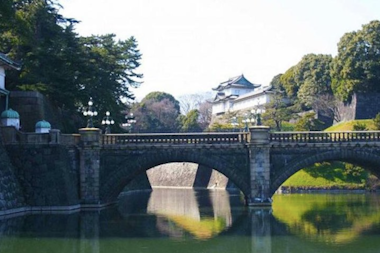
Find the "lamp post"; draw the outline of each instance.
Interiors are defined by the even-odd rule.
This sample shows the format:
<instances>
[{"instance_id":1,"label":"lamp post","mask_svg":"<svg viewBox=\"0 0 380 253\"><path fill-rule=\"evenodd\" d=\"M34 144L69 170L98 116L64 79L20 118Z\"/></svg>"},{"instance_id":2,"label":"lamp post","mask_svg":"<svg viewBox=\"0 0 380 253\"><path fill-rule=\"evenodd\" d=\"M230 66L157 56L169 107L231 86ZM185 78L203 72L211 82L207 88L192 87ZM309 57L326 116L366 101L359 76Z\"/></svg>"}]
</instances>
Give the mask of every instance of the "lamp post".
<instances>
[{"instance_id":1,"label":"lamp post","mask_svg":"<svg viewBox=\"0 0 380 253\"><path fill-rule=\"evenodd\" d=\"M261 110L258 108L253 109L251 111L252 119L254 119L254 121L252 122L254 122L256 126L260 126L262 125L261 120L261 113L259 111Z\"/></svg>"},{"instance_id":2,"label":"lamp post","mask_svg":"<svg viewBox=\"0 0 380 253\"><path fill-rule=\"evenodd\" d=\"M97 116L97 111L95 111L93 107L93 102L91 97L88 103L88 109L83 111L83 114L86 118L87 116L89 117L87 123L87 128L92 128L94 127L93 122L93 116Z\"/></svg>"},{"instance_id":3,"label":"lamp post","mask_svg":"<svg viewBox=\"0 0 380 253\"><path fill-rule=\"evenodd\" d=\"M133 124L135 124L137 122L133 113L129 113L131 114L125 116L125 117L127 121L127 123L123 123L122 126L122 127L127 128L129 133L131 133L133 128Z\"/></svg>"},{"instance_id":4,"label":"lamp post","mask_svg":"<svg viewBox=\"0 0 380 253\"><path fill-rule=\"evenodd\" d=\"M252 112L250 113L245 113L244 117L246 118L241 121L244 123L245 123L245 131L248 132L248 127L249 123L254 123L255 121L254 117L252 113Z\"/></svg>"},{"instance_id":5,"label":"lamp post","mask_svg":"<svg viewBox=\"0 0 380 253\"><path fill-rule=\"evenodd\" d=\"M248 131L248 124L251 123L251 125L260 126L262 125L261 120L261 113L258 111L261 111L257 108L253 108L250 112L245 113L245 120L244 118L242 122L245 123L245 131Z\"/></svg>"},{"instance_id":6,"label":"lamp post","mask_svg":"<svg viewBox=\"0 0 380 253\"><path fill-rule=\"evenodd\" d=\"M236 127L239 125L237 121L237 117L235 115L234 118L233 116L231 120L231 124L233 127L233 131L235 132Z\"/></svg>"},{"instance_id":7,"label":"lamp post","mask_svg":"<svg viewBox=\"0 0 380 253\"><path fill-rule=\"evenodd\" d=\"M110 112L108 111L107 110L106 115L103 119L101 123L101 124L106 126L105 130L105 134L109 134L111 133L110 126L111 125L113 125L115 123L113 119L110 116Z\"/></svg>"}]
</instances>

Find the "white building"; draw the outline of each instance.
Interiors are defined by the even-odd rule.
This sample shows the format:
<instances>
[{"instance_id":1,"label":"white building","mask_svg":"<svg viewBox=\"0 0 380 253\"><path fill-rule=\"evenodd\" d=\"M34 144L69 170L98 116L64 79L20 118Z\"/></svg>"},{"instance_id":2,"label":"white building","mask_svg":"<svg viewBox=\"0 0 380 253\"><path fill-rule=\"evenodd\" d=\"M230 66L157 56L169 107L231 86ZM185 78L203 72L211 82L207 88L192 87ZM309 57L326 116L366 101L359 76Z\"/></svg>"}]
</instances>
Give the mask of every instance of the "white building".
<instances>
[{"instance_id":1,"label":"white building","mask_svg":"<svg viewBox=\"0 0 380 253\"><path fill-rule=\"evenodd\" d=\"M254 108L258 110L257 113L262 113L264 110L264 105L270 102L271 95L272 93L271 86L263 86L259 84L254 84L248 81L244 76L245 75L240 75L220 84L220 85L212 90L218 91L212 103L212 115L220 115L228 112L249 110Z\"/></svg>"},{"instance_id":2,"label":"white building","mask_svg":"<svg viewBox=\"0 0 380 253\"><path fill-rule=\"evenodd\" d=\"M20 65L10 59L4 54L0 52L0 111L7 110L8 108L8 100L9 92L5 87L5 70L8 69L13 69L20 70Z\"/></svg>"}]
</instances>

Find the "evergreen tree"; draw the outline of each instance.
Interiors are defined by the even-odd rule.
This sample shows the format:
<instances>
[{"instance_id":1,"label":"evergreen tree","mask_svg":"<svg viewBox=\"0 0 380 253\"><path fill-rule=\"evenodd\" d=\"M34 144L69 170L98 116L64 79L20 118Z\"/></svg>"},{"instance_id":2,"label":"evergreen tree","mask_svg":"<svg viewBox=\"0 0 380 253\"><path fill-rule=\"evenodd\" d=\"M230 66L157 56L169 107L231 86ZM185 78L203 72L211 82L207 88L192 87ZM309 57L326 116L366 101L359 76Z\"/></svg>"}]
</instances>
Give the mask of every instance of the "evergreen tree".
<instances>
[{"instance_id":1,"label":"evergreen tree","mask_svg":"<svg viewBox=\"0 0 380 253\"><path fill-rule=\"evenodd\" d=\"M332 66L332 87L335 95L344 101L349 101L354 92L380 92L380 21L375 20L365 25L364 24L361 30L353 32L347 33L341 38L338 44L338 54L334 59Z\"/></svg>"},{"instance_id":2,"label":"evergreen tree","mask_svg":"<svg viewBox=\"0 0 380 253\"><path fill-rule=\"evenodd\" d=\"M76 20L64 17L58 13L60 6L51 0L2 0L0 4L0 51L23 64L21 71L7 71L7 88L11 90L30 90L42 92L59 111L72 115L77 114L86 104L91 96L100 115L109 110L117 122L121 122L123 118L120 112L126 108L125 101L134 97L129 88L138 86L143 75L135 71L140 65L141 55L139 51L136 39L132 37L126 40L115 41L115 35L111 34L97 36L81 37L74 32Z\"/></svg>"},{"instance_id":3,"label":"evergreen tree","mask_svg":"<svg viewBox=\"0 0 380 253\"><path fill-rule=\"evenodd\" d=\"M189 111L185 117L183 117L182 122L181 132L201 132L202 130L198 122L199 115L199 111L195 109Z\"/></svg>"}]
</instances>

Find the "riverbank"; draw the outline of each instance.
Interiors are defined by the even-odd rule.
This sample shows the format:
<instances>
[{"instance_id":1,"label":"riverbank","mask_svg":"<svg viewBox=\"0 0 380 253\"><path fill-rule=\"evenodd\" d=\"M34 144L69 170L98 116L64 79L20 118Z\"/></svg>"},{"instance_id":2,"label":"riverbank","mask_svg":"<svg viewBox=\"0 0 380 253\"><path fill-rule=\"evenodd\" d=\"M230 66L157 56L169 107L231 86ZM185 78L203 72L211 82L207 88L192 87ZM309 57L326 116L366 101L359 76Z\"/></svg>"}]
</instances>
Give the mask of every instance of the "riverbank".
<instances>
[{"instance_id":1,"label":"riverbank","mask_svg":"<svg viewBox=\"0 0 380 253\"><path fill-rule=\"evenodd\" d=\"M303 193L363 193L378 192L378 190L370 190L362 188L350 188L330 187L311 187L307 186L299 187L286 186L282 186L275 192L278 194L291 194L298 193L296 194Z\"/></svg>"}]
</instances>

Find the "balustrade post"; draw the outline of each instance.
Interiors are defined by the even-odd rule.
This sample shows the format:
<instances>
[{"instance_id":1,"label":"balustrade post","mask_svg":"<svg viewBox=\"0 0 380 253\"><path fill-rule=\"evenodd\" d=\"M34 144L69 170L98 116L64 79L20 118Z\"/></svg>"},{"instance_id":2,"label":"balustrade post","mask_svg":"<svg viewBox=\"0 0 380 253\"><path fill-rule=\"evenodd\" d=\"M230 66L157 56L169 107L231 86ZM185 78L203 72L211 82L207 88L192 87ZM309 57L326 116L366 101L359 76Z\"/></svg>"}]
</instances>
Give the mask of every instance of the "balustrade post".
<instances>
[{"instance_id":1,"label":"balustrade post","mask_svg":"<svg viewBox=\"0 0 380 253\"><path fill-rule=\"evenodd\" d=\"M95 207L100 206L99 186L100 156L100 146L101 130L97 128L84 128L79 130L80 136L80 194L81 202L84 206Z\"/></svg>"},{"instance_id":2,"label":"balustrade post","mask_svg":"<svg viewBox=\"0 0 380 253\"><path fill-rule=\"evenodd\" d=\"M61 134L59 129L51 129L49 132L50 138L50 142L48 143L53 144L60 144L60 136Z\"/></svg>"},{"instance_id":3,"label":"balustrade post","mask_svg":"<svg viewBox=\"0 0 380 253\"><path fill-rule=\"evenodd\" d=\"M251 186L250 195L248 198L248 204L251 206L262 206L271 205L271 199L269 194L270 190L270 154L269 131L269 127L263 126L257 126L249 128L250 134L249 144L250 172L250 188Z\"/></svg>"}]
</instances>

